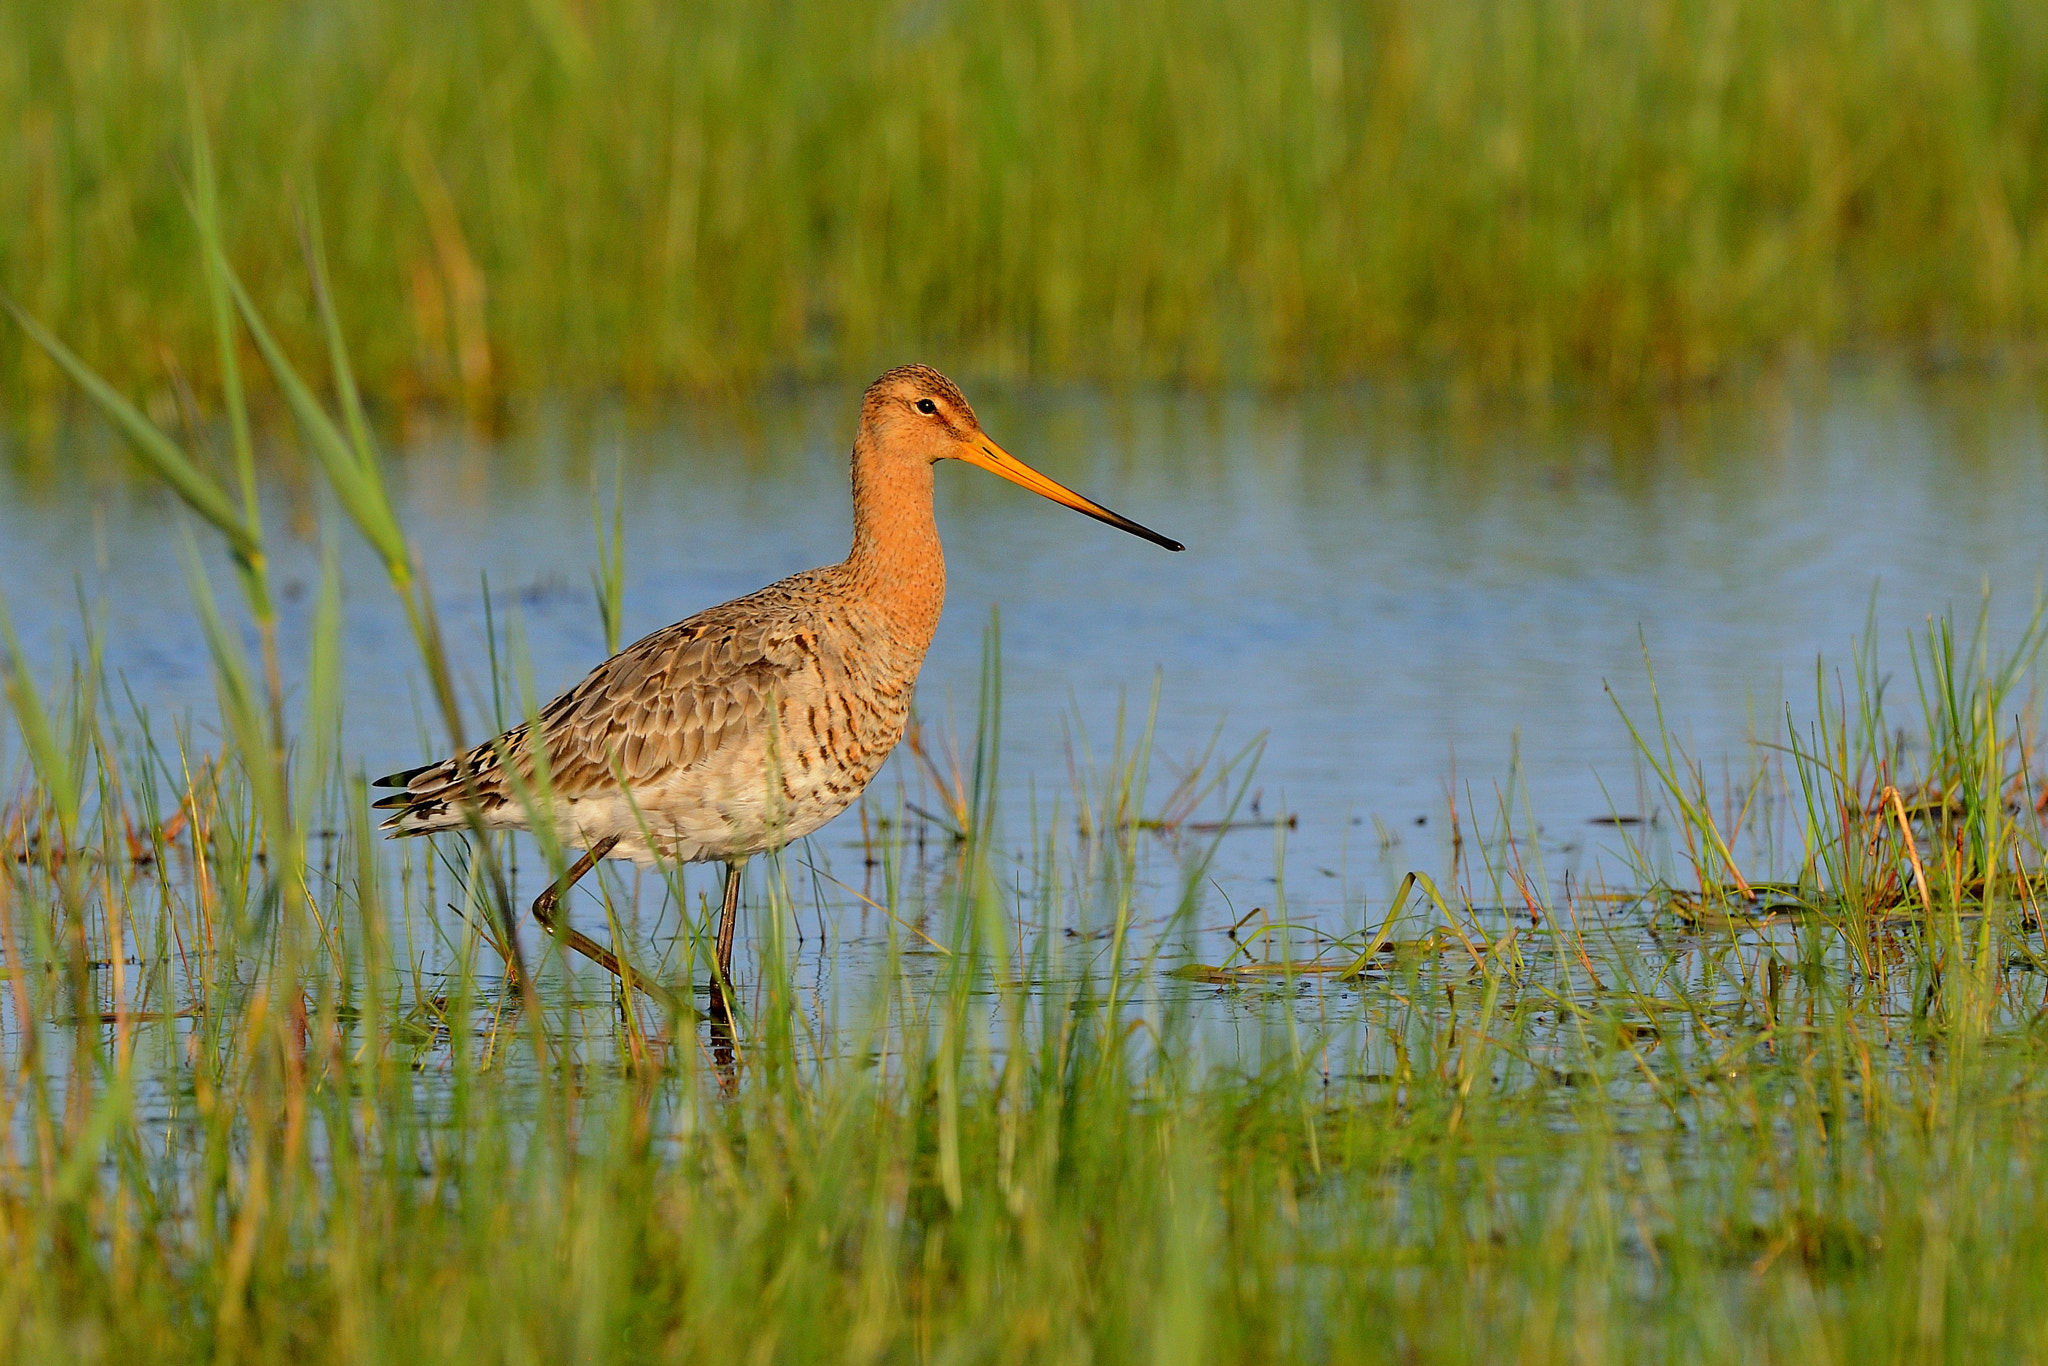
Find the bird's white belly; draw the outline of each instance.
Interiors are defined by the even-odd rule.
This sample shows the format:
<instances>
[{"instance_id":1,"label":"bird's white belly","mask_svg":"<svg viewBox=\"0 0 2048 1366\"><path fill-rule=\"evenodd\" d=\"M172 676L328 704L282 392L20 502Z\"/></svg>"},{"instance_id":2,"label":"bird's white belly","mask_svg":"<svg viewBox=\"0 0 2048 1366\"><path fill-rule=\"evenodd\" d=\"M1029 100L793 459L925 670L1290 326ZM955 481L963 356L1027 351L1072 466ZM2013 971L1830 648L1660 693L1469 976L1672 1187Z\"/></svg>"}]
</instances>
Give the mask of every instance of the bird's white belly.
<instances>
[{"instance_id":1,"label":"bird's white belly","mask_svg":"<svg viewBox=\"0 0 2048 1366\"><path fill-rule=\"evenodd\" d=\"M785 845L813 833L854 803L860 790L821 771L796 771L784 777L769 765L740 762L681 771L655 784L597 793L557 803L553 822L557 838L567 847L586 848L612 835L619 838L610 855L648 865L662 859L683 862L733 859ZM502 824L523 828L528 822L517 818Z\"/></svg>"}]
</instances>

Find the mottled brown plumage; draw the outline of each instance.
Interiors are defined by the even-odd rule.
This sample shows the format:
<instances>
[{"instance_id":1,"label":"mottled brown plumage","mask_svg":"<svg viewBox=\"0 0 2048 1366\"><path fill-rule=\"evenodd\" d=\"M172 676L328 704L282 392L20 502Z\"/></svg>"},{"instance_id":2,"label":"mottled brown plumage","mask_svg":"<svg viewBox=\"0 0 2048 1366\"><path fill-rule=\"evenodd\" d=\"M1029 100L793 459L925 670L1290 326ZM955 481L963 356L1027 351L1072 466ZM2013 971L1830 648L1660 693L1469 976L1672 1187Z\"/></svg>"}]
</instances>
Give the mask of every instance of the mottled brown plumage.
<instances>
[{"instance_id":1,"label":"mottled brown plumage","mask_svg":"<svg viewBox=\"0 0 2048 1366\"><path fill-rule=\"evenodd\" d=\"M396 812L382 828L404 835L465 828L467 805L485 828L531 829L544 821L563 844L645 862L723 860L729 871L719 967L726 974L740 866L748 856L808 835L852 804L904 732L915 682L944 603L945 565L933 515L933 465L944 458L968 460L1078 510L1176 550L1180 546L1072 493L1014 460L987 438L958 388L928 366L888 371L866 391L852 461L855 538L846 560L799 574L655 632L611 657L534 719L458 757L379 780L402 789L375 804Z\"/></svg>"}]
</instances>

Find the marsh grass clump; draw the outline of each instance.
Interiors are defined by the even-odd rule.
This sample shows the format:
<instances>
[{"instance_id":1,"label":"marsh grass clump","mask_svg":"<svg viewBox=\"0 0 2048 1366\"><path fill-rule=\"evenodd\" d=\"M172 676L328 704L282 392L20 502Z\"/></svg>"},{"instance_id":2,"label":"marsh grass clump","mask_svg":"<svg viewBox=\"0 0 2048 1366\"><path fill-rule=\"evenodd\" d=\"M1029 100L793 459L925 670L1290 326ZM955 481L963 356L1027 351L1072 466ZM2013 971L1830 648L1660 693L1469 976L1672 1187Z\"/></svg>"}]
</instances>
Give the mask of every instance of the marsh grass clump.
<instances>
[{"instance_id":1,"label":"marsh grass clump","mask_svg":"<svg viewBox=\"0 0 2048 1366\"><path fill-rule=\"evenodd\" d=\"M2048 944L2034 936L2048 879L2043 857L2048 798L2038 763L2037 661L2048 636L2048 605L2039 606L2012 645L2000 649L1990 637L1988 602L1966 638L1951 617L1934 619L1908 645L1914 691L1900 719L1901 679L1879 668L1874 632L1866 635L1845 672L1816 668L1812 721L1802 726L1787 715L1784 743L1758 747L1749 770L1715 797L1702 764L1673 739L1653 690L1653 725L1641 729L1625 718L1674 818L1676 856L1661 859L1627 839L1629 861L1664 909L1689 926L1770 921L1827 926L1857 971L1886 993L1952 1022L1996 1007L1995 954L2037 967ZM1774 881L1768 865L1797 850L1791 878ZM1744 875L1749 858L1766 863L1765 877ZM1901 938L1915 940L1922 952L1901 952Z\"/></svg>"},{"instance_id":2,"label":"marsh grass clump","mask_svg":"<svg viewBox=\"0 0 2048 1366\"><path fill-rule=\"evenodd\" d=\"M176 160L190 81L234 160L223 197L226 245L289 345L320 335L282 185L328 205L337 288L355 313L365 382L397 404L426 399L489 423L505 396L543 391L714 389L791 376L863 379L908 354L991 376L1286 384L1414 373L1484 390L1663 390L1739 374L1787 355L1894 347L1938 363L2028 355L2043 332L2048 32L2028 5L1958 0L1463 3L972 3L945 5L408 4L379 0L337 12L287 1L93 0L0 11L0 204L0 284L118 380L171 395L160 353L183 357L202 393L227 382L209 358L209 296L190 275ZM0 391L17 400L63 392L36 352L0 336Z\"/></svg>"},{"instance_id":3,"label":"marsh grass clump","mask_svg":"<svg viewBox=\"0 0 2048 1366\"><path fill-rule=\"evenodd\" d=\"M363 776L340 745L339 574L329 556L298 694L279 687L258 504L45 330L32 330L230 557L240 600L217 600L193 547L194 630L208 642L220 699L212 724L165 724L104 675L92 631L68 674L39 678L0 621L8 731L0 861L0 1356L9 1362L1015 1360L1044 1362L2012 1358L2038 1352L2048 1263L2048 951L2044 951L2034 626L2008 651L1935 622L1914 655L1919 706L1904 743L1873 653L1822 680L1817 718L1718 798L1659 716L1636 729L1678 836L1664 851L1628 841L1630 884L1554 887L1508 798L1437 875L1416 869L1356 927L1291 920L1279 867L1270 905L1218 927L1205 890L1217 841L1240 829L1249 754L1194 766L1159 798L1143 725L1076 755L1072 805L1018 828L996 802L1002 672L992 633L973 743L922 747L940 838L921 865L901 810L868 841L873 876L856 891L807 850L783 851L756 904L753 975L731 1028L695 1016L710 911L662 879L654 915L603 874L597 899L616 954L657 945L674 1009L598 977L516 916L502 836L393 848L373 832ZM192 166L216 354L255 350L344 515L409 611L422 672L452 740L464 726L432 603L385 498L311 205L300 245L331 380L323 399L217 247L204 156ZM880 927L832 993L794 986L792 931L865 913ZM1769 793L1792 867L1756 869L1755 799ZM599 520L598 601L617 610L617 553Z\"/></svg>"}]
</instances>

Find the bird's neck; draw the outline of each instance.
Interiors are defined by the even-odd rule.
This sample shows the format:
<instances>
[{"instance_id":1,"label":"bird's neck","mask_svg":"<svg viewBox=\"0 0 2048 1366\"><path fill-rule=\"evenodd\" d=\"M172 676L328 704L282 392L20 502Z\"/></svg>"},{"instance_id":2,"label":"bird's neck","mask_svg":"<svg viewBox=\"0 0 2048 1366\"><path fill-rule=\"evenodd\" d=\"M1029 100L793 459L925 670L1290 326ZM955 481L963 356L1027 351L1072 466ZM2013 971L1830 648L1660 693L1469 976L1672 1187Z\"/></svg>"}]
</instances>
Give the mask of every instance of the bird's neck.
<instances>
[{"instance_id":1,"label":"bird's neck","mask_svg":"<svg viewBox=\"0 0 2048 1366\"><path fill-rule=\"evenodd\" d=\"M933 637L944 601L945 567L934 516L932 466L921 461L882 460L863 439L857 442L852 464L854 536L847 567L886 616L893 640L921 655Z\"/></svg>"}]
</instances>

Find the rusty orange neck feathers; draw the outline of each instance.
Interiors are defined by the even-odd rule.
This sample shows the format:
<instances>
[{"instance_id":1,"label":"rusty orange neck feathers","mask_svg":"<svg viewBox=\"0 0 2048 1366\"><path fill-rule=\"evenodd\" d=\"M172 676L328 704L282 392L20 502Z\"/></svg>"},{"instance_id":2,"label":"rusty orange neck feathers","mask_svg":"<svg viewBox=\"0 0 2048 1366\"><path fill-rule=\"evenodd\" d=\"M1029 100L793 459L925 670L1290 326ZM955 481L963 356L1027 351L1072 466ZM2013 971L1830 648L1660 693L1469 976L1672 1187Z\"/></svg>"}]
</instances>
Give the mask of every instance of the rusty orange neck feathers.
<instances>
[{"instance_id":1,"label":"rusty orange neck feathers","mask_svg":"<svg viewBox=\"0 0 2048 1366\"><path fill-rule=\"evenodd\" d=\"M889 450L886 431L878 432L865 422L855 444L852 463L854 537L847 565L883 612L898 643L922 652L932 639L945 599L945 567L933 509L934 478L931 464L914 453Z\"/></svg>"}]
</instances>

